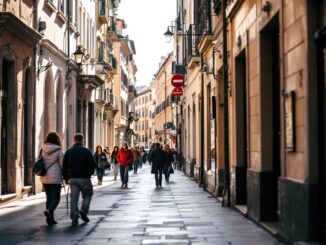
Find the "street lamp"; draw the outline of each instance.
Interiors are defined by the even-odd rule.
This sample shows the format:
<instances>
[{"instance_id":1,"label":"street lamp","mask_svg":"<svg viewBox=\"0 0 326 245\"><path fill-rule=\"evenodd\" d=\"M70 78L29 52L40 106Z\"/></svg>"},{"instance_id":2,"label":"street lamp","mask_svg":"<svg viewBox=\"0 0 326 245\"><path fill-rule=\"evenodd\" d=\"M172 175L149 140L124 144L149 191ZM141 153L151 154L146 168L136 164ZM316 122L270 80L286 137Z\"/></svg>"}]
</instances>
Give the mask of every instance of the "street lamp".
<instances>
[{"instance_id":1,"label":"street lamp","mask_svg":"<svg viewBox=\"0 0 326 245\"><path fill-rule=\"evenodd\" d=\"M77 49L73 54L74 55L74 59L78 67L78 71L79 70L81 65L82 65L83 57L84 57L84 53L81 49L81 45L79 45Z\"/></svg>"},{"instance_id":2,"label":"street lamp","mask_svg":"<svg viewBox=\"0 0 326 245\"><path fill-rule=\"evenodd\" d=\"M170 42L172 38L173 34L170 30L170 27L171 27L172 31L173 30L173 26L170 26L169 27L168 25L167 30L164 34L165 37L167 42L170 43Z\"/></svg>"},{"instance_id":3,"label":"street lamp","mask_svg":"<svg viewBox=\"0 0 326 245\"><path fill-rule=\"evenodd\" d=\"M89 63L84 64L83 61L85 53L81 50L82 46L83 45L79 45L77 48L77 49L73 54L75 62L76 62L78 75L79 77L80 67L83 65L89 65ZM106 69L104 67L104 65L100 73L102 75L106 75L107 73ZM103 65L103 63L97 63L94 65Z\"/></svg>"}]
</instances>

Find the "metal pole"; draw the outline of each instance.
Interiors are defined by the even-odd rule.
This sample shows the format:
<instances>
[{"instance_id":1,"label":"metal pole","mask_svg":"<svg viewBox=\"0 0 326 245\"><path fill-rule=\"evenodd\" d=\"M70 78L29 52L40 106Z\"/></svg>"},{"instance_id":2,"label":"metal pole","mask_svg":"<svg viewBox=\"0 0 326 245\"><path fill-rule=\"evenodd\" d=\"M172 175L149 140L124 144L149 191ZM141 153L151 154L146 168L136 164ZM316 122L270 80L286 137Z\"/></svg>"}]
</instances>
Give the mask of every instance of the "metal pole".
<instances>
[{"instance_id":1,"label":"metal pole","mask_svg":"<svg viewBox=\"0 0 326 245\"><path fill-rule=\"evenodd\" d=\"M223 193L222 198L222 206L230 206L230 177L229 154L229 136L228 113L228 67L227 38L227 33L226 10L226 0L222 0L223 17L223 70L224 92L224 148L225 170L225 180ZM227 202L225 205L225 198L227 194Z\"/></svg>"}]
</instances>

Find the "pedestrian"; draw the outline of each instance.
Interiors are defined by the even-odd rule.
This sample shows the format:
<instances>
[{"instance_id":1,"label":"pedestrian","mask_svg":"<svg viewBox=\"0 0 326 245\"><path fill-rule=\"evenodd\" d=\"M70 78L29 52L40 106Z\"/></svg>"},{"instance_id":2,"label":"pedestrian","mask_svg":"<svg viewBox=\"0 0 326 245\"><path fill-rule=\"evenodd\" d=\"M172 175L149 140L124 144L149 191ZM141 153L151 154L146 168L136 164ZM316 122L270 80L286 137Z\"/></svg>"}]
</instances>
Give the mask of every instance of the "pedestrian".
<instances>
[{"instance_id":1,"label":"pedestrian","mask_svg":"<svg viewBox=\"0 0 326 245\"><path fill-rule=\"evenodd\" d=\"M151 152L155 149L156 144L154 142L151 146L150 151L149 149L148 156L152 153ZM150 166L151 164L151 160L148 158L149 164Z\"/></svg>"},{"instance_id":2,"label":"pedestrian","mask_svg":"<svg viewBox=\"0 0 326 245\"><path fill-rule=\"evenodd\" d=\"M162 186L162 175L163 167L166 162L167 161L165 152L161 149L160 143L156 143L155 148L156 149L153 149L149 155L149 161L153 162L152 163L152 166L151 173L155 175L155 178L156 188L161 188Z\"/></svg>"},{"instance_id":3,"label":"pedestrian","mask_svg":"<svg viewBox=\"0 0 326 245\"><path fill-rule=\"evenodd\" d=\"M102 185L102 182L105 171L107 159L107 156L105 152L103 150L102 152L102 147L99 145L98 145L94 154L94 156L96 163L96 170L98 182L98 185Z\"/></svg>"},{"instance_id":4,"label":"pedestrian","mask_svg":"<svg viewBox=\"0 0 326 245\"><path fill-rule=\"evenodd\" d=\"M128 186L128 174L131 163L132 165L133 159L133 154L131 150L129 148L128 150L128 145L125 141L122 145L122 147L118 152L117 158L119 165L120 169L120 173L121 183L122 181L121 187L123 187L127 188Z\"/></svg>"},{"instance_id":5,"label":"pedestrian","mask_svg":"<svg viewBox=\"0 0 326 245\"><path fill-rule=\"evenodd\" d=\"M134 174L137 174L138 169L140 165L140 153L136 147L132 147L131 149L133 156L133 164Z\"/></svg>"},{"instance_id":6,"label":"pedestrian","mask_svg":"<svg viewBox=\"0 0 326 245\"><path fill-rule=\"evenodd\" d=\"M146 164L147 158L147 153L144 148L144 147L143 145L140 149L141 161L142 164Z\"/></svg>"},{"instance_id":7,"label":"pedestrian","mask_svg":"<svg viewBox=\"0 0 326 245\"><path fill-rule=\"evenodd\" d=\"M172 168L172 163L174 159L173 158L173 152L171 150L169 145L167 143L164 147L164 151L166 155L166 161L163 168L166 182L169 182L170 172L171 171L170 168Z\"/></svg>"},{"instance_id":8,"label":"pedestrian","mask_svg":"<svg viewBox=\"0 0 326 245\"><path fill-rule=\"evenodd\" d=\"M119 147L118 146L114 146L114 148L111 154L111 164L113 168L114 178L115 181L117 178L119 165L118 164L117 156L119 149Z\"/></svg>"},{"instance_id":9,"label":"pedestrian","mask_svg":"<svg viewBox=\"0 0 326 245\"><path fill-rule=\"evenodd\" d=\"M40 176L40 181L43 185L45 191L46 197L46 210L43 212L46 218L46 223L50 226L58 223L54 218L54 212L58 205L60 201L61 188L63 180L62 175L62 169L64 153L62 149L62 145L60 136L55 132L49 132L46 137L44 143L41 148L40 153L43 157L47 171L45 176Z\"/></svg>"},{"instance_id":10,"label":"pedestrian","mask_svg":"<svg viewBox=\"0 0 326 245\"><path fill-rule=\"evenodd\" d=\"M74 137L74 145L65 153L63 163L63 177L66 185L69 184L71 188L70 199L70 216L72 221L72 225L74 226L78 225L79 216L85 223L89 222L89 218L87 216L90 206L91 200L93 193L93 187L91 181L91 177L94 172L95 168L95 160L91 151L87 148L83 146L84 140L83 134L77 133ZM81 192L83 198L80 210L79 211L78 203L80 192Z\"/></svg>"}]
</instances>

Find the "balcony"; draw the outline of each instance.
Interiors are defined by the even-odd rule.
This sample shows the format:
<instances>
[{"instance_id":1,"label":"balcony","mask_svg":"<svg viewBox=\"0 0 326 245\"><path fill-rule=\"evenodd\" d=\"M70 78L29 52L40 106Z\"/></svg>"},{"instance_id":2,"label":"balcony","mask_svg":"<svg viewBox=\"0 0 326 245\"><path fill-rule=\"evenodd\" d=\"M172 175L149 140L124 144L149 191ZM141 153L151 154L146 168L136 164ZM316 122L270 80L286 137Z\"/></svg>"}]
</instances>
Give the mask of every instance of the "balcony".
<instances>
[{"instance_id":1,"label":"balcony","mask_svg":"<svg viewBox=\"0 0 326 245\"><path fill-rule=\"evenodd\" d=\"M114 17L109 17L109 25L107 29L108 35L111 39L112 38L116 39L117 37L117 29L116 24L114 20Z\"/></svg>"},{"instance_id":2,"label":"balcony","mask_svg":"<svg viewBox=\"0 0 326 245\"><path fill-rule=\"evenodd\" d=\"M101 89L97 89L95 95L95 101L100 104L104 104L106 99L106 93L105 93L106 91Z\"/></svg>"},{"instance_id":3,"label":"balcony","mask_svg":"<svg viewBox=\"0 0 326 245\"><path fill-rule=\"evenodd\" d=\"M105 109L115 111L113 112L117 112L119 109L116 102L116 98L110 91L110 89L107 89L107 97L105 103L106 101L105 105Z\"/></svg>"},{"instance_id":4,"label":"balcony","mask_svg":"<svg viewBox=\"0 0 326 245\"><path fill-rule=\"evenodd\" d=\"M187 64L189 69L193 68L200 63L201 60L199 54L198 46L199 40L199 36L197 35L196 26L194 25L190 25L187 32L186 47L187 47L186 58Z\"/></svg>"},{"instance_id":5,"label":"balcony","mask_svg":"<svg viewBox=\"0 0 326 245\"><path fill-rule=\"evenodd\" d=\"M100 23L105 24L109 23L108 11L107 10L106 1L104 0L99 0L98 5L99 3L98 8L98 18L100 22Z\"/></svg>"},{"instance_id":6,"label":"balcony","mask_svg":"<svg viewBox=\"0 0 326 245\"><path fill-rule=\"evenodd\" d=\"M113 55L111 54L110 54L106 57L105 62L106 64L104 66L107 71L109 72L107 73L113 74L117 74L117 62Z\"/></svg>"}]
</instances>

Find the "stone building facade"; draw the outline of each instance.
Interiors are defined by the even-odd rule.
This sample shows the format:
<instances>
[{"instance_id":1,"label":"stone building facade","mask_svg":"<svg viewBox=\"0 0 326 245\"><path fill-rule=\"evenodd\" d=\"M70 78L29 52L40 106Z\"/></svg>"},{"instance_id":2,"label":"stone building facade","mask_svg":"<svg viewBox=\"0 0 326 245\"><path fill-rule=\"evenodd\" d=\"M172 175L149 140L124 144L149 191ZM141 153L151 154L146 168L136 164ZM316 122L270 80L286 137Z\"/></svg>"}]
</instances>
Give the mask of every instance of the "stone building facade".
<instances>
[{"instance_id":1,"label":"stone building facade","mask_svg":"<svg viewBox=\"0 0 326 245\"><path fill-rule=\"evenodd\" d=\"M42 36L37 30L36 32L38 18L36 11L37 6L35 2L31 0L16 2L4 0L0 6L0 89L1 93L0 118L0 129L1 147L0 152L1 166L0 170L1 174L0 192L1 202L5 202L9 200L23 197L26 193L30 192L34 182L34 178L31 171L33 165L35 141L35 123L36 77L36 72L37 68L36 61L36 47Z\"/></svg>"},{"instance_id":2,"label":"stone building facade","mask_svg":"<svg viewBox=\"0 0 326 245\"><path fill-rule=\"evenodd\" d=\"M152 144L151 137L151 126L152 116L151 118L152 112L150 106L152 102L152 92L150 88L146 86L146 88L139 91L137 91L137 97L135 100L135 114L137 118L137 121L135 121L135 132L137 136L136 138L136 142L135 143L139 146L143 146L146 148L150 148L148 147Z\"/></svg>"},{"instance_id":3,"label":"stone building facade","mask_svg":"<svg viewBox=\"0 0 326 245\"><path fill-rule=\"evenodd\" d=\"M175 33L175 41L183 48L179 63L187 67L185 95L181 101L183 128L181 133L185 172L196 180L208 191L222 199L224 206L229 203L275 235L289 242L302 241L325 241L325 152L325 1L314 2L305 0L293 1L214 1L191 0L179 1L178 18L184 29ZM201 140L192 146L189 142L193 142L196 137Z\"/></svg>"}]
</instances>

